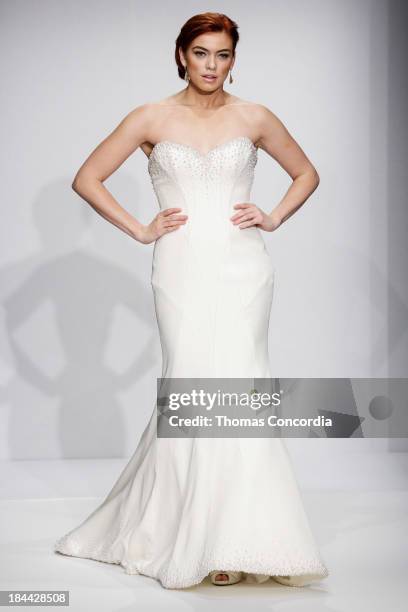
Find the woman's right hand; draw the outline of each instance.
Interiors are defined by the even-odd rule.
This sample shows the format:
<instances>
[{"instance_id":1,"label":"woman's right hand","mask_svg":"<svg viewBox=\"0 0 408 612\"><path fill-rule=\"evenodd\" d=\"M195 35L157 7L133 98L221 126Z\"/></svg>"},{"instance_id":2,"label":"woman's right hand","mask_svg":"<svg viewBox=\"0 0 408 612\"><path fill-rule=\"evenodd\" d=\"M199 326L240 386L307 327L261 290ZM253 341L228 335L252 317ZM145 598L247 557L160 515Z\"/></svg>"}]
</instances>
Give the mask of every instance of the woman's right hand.
<instances>
[{"instance_id":1,"label":"woman's right hand","mask_svg":"<svg viewBox=\"0 0 408 612\"><path fill-rule=\"evenodd\" d=\"M141 228L140 233L137 237L138 241L144 244L148 244L156 240L164 234L178 229L183 223L184 225L189 215L174 214L182 210L181 208L168 208L159 212L150 224Z\"/></svg>"}]
</instances>

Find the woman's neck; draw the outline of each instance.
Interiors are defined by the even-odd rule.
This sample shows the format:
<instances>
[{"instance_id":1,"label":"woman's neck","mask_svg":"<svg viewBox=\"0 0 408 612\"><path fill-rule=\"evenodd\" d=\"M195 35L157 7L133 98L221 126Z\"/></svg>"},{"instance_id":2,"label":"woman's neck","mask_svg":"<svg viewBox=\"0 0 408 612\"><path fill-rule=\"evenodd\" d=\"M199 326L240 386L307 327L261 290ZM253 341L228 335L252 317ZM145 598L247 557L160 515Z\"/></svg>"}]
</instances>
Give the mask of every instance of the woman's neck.
<instances>
[{"instance_id":1,"label":"woman's neck","mask_svg":"<svg viewBox=\"0 0 408 612\"><path fill-rule=\"evenodd\" d=\"M207 93L202 94L189 84L187 88L178 93L173 99L175 104L190 107L198 108L201 110L214 110L230 103L235 97L229 94L222 89L206 94Z\"/></svg>"}]
</instances>

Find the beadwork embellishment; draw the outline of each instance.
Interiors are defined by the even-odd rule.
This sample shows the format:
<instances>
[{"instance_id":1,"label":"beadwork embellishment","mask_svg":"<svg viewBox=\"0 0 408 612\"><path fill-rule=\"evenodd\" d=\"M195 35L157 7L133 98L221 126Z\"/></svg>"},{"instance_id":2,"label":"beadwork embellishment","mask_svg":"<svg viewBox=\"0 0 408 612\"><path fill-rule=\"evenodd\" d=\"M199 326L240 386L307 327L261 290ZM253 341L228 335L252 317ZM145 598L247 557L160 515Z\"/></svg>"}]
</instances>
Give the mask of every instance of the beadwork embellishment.
<instances>
[{"instance_id":1,"label":"beadwork embellishment","mask_svg":"<svg viewBox=\"0 0 408 612\"><path fill-rule=\"evenodd\" d=\"M149 157L148 164L148 169L151 176L157 175L160 171L160 162L170 161L177 165L189 166L191 168L197 168L202 170L202 166L209 163L213 168L223 166L229 161L233 161L238 162L242 161L242 153L246 148L250 153L248 161L250 167L254 168L257 161L257 148L249 137L241 136L227 141L213 148L204 154L190 145L178 143L166 140L160 141L154 145Z\"/></svg>"}]
</instances>

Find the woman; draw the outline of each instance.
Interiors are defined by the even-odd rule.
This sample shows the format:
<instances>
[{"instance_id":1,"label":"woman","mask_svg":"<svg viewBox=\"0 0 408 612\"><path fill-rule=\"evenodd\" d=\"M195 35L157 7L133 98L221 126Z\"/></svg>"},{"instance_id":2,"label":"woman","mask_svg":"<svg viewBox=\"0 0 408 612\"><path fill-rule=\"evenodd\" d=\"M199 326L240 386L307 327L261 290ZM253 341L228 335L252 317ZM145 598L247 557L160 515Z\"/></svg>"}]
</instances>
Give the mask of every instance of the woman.
<instances>
[{"instance_id":1,"label":"woman","mask_svg":"<svg viewBox=\"0 0 408 612\"><path fill-rule=\"evenodd\" d=\"M274 231L303 204L319 184L318 173L280 121L267 107L232 96L222 86L232 71L238 39L237 25L223 14L205 13L188 19L177 38L175 55L179 76L187 81L185 89L159 102L145 104L134 109L94 151L79 170L72 188L106 219L144 245L155 242L151 280L163 354L163 378L269 378L268 329L275 274L260 231ZM158 438L155 409L130 461L101 505L82 523L56 542L55 550L64 554L121 564L127 573L142 574L158 579L165 588L188 588L209 576L213 584L226 585L240 581L263 582L271 577L283 584L299 587L329 575L315 544L283 440L278 438ZM149 156L148 169L161 210L147 226L142 224L120 206L102 183L139 147ZM281 202L271 211L265 211L249 201L259 147L275 159L294 180Z\"/></svg>"}]
</instances>

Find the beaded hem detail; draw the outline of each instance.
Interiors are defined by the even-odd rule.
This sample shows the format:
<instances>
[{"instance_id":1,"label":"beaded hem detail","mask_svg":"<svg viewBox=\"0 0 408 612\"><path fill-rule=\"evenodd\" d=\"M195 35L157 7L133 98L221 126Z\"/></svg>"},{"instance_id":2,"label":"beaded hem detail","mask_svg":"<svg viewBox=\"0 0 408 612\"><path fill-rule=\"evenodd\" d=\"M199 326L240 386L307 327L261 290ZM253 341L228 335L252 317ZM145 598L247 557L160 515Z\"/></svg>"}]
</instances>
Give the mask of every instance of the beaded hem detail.
<instances>
[{"instance_id":1,"label":"beaded hem detail","mask_svg":"<svg viewBox=\"0 0 408 612\"><path fill-rule=\"evenodd\" d=\"M164 588L172 589L187 588L201 583L212 570L241 571L249 575L257 574L266 576L283 578L282 582L291 586L306 586L312 582L327 577L329 573L323 562L318 558L307 558L299 554L293 559L286 558L276 559L273 554L268 557L253 554L244 549L232 550L223 553L219 551L207 551L194 567L190 564L183 569L170 564L155 575L149 572L147 561L133 561L129 559L115 557L109 551L109 547L105 544L94 547L87 546L67 533L54 544L54 551L65 555L91 559L107 563L122 565L126 574L135 575L144 575L159 580ZM257 582L263 582L264 578L260 576Z\"/></svg>"}]
</instances>

